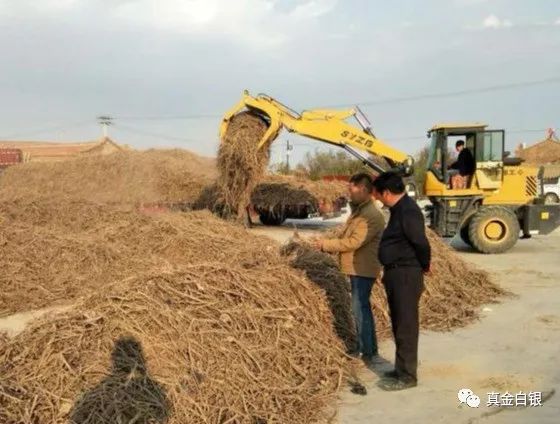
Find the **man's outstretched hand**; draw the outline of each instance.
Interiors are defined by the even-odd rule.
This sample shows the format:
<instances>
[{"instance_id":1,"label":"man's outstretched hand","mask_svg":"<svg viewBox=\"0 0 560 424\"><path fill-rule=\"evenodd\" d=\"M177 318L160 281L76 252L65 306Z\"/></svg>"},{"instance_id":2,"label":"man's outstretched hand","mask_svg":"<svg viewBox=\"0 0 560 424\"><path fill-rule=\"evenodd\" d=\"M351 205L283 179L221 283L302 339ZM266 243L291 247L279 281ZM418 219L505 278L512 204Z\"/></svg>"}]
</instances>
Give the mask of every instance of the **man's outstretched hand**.
<instances>
[{"instance_id":1,"label":"man's outstretched hand","mask_svg":"<svg viewBox=\"0 0 560 424\"><path fill-rule=\"evenodd\" d=\"M322 250L322 240L318 238L313 238L309 240L309 242L314 249L318 250Z\"/></svg>"}]
</instances>

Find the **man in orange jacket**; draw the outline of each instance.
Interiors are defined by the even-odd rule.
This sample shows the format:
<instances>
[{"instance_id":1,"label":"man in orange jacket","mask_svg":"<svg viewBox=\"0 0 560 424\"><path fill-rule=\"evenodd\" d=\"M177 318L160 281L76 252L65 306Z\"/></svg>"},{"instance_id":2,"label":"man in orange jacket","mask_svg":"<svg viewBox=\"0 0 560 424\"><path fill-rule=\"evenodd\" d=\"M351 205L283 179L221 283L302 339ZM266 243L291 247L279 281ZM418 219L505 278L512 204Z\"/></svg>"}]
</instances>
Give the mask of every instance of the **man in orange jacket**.
<instances>
[{"instance_id":1,"label":"man in orange jacket","mask_svg":"<svg viewBox=\"0 0 560 424\"><path fill-rule=\"evenodd\" d=\"M352 306L358 341L358 347L357 354L361 354L364 361L368 362L375 358L378 354L377 342L375 332L375 323L371 309L370 298L373 285L381 270L381 265L378 259L378 247L385 224L384 217L372 201L373 181L372 176L366 173L360 173L351 177L349 184L349 189L352 213L337 238L316 240L315 247L326 252L339 254L341 272L349 276L352 288Z\"/></svg>"}]
</instances>

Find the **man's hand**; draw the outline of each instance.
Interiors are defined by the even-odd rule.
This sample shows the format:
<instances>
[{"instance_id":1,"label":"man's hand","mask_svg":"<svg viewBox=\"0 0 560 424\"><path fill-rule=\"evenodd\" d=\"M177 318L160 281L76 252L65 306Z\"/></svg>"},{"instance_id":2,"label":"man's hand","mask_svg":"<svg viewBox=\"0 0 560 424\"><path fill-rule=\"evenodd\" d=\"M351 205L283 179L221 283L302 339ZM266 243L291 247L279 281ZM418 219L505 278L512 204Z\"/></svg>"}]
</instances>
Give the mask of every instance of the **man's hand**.
<instances>
[{"instance_id":1,"label":"man's hand","mask_svg":"<svg viewBox=\"0 0 560 424\"><path fill-rule=\"evenodd\" d=\"M313 238L309 240L309 241L312 247L317 250L322 250L322 240L317 238Z\"/></svg>"}]
</instances>

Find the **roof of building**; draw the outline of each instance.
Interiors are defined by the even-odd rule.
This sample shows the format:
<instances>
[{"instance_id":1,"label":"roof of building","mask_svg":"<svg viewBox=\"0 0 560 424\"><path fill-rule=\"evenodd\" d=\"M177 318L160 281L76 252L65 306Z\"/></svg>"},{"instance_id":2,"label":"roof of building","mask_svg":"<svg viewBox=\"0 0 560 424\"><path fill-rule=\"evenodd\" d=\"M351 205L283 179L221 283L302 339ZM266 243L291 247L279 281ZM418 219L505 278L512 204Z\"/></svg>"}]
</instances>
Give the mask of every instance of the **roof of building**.
<instances>
[{"instance_id":1,"label":"roof of building","mask_svg":"<svg viewBox=\"0 0 560 424\"><path fill-rule=\"evenodd\" d=\"M20 149L23 153L32 157L46 157L55 159L75 156L81 154L91 153L109 148L111 150L122 150L123 148L106 136L100 140L84 142L65 142L43 141L0 141L0 148L15 148Z\"/></svg>"},{"instance_id":2,"label":"roof of building","mask_svg":"<svg viewBox=\"0 0 560 424\"><path fill-rule=\"evenodd\" d=\"M517 150L516 155L524 159L527 163L539 165L560 163L560 141L551 137L550 137L525 148L521 148Z\"/></svg>"}]
</instances>

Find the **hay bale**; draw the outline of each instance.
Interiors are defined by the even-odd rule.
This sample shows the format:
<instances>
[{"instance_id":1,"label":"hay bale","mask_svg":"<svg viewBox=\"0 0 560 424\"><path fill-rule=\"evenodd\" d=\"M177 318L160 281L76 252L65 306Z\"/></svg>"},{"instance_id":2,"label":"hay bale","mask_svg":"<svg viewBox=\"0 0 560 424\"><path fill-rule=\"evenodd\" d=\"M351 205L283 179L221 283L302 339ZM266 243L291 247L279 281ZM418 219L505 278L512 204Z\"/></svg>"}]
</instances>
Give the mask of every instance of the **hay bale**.
<instances>
[{"instance_id":1,"label":"hay bale","mask_svg":"<svg viewBox=\"0 0 560 424\"><path fill-rule=\"evenodd\" d=\"M259 142L267 130L267 123L261 118L250 113L246 112L235 116L230 120L228 128L221 142L218 153L217 165L219 173L217 184L220 202L225 209L226 214L234 214L242 222L246 217L246 209L250 202L251 193L264 174L269 160L269 145L257 150Z\"/></svg>"},{"instance_id":2,"label":"hay bale","mask_svg":"<svg viewBox=\"0 0 560 424\"><path fill-rule=\"evenodd\" d=\"M82 157L62 162L42 163L27 163L11 167L5 171L0 179L0 198L4 200L25 199L35 199L46 196L59 199L84 200L102 203L150 203L181 202L190 203L198 197L202 189L216 177L215 163L212 159L199 156L187 151L178 149L170 150L125 151L103 156Z\"/></svg>"}]
</instances>

